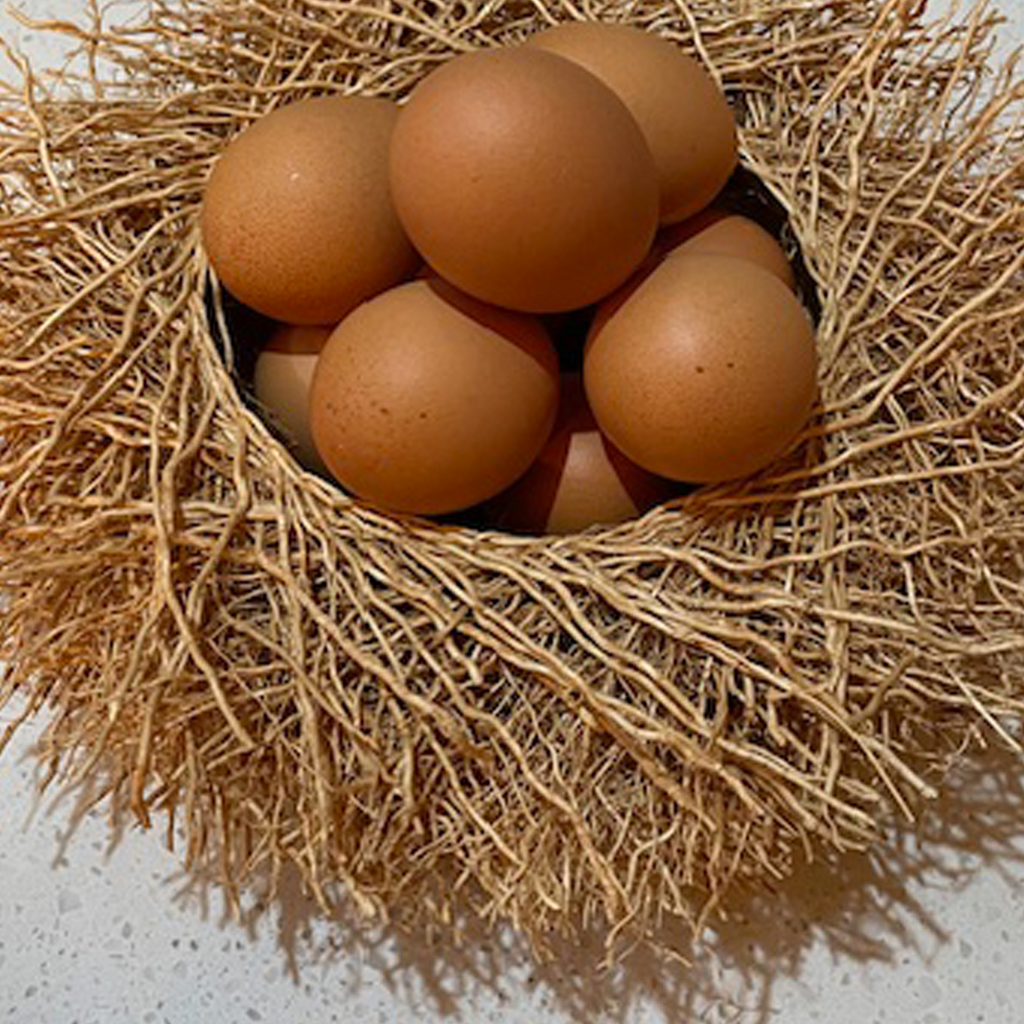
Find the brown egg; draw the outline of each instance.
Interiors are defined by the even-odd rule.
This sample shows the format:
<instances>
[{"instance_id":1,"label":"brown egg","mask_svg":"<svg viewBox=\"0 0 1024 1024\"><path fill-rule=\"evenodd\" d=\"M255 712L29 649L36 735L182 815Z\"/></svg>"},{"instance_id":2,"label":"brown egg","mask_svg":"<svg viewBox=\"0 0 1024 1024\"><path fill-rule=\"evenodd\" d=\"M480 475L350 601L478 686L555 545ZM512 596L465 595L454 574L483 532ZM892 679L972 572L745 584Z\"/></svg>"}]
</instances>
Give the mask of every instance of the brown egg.
<instances>
[{"instance_id":1,"label":"brown egg","mask_svg":"<svg viewBox=\"0 0 1024 1024\"><path fill-rule=\"evenodd\" d=\"M528 468L548 438L558 405L558 358L538 319L484 304L461 293L439 278L402 285L362 305L338 325L321 353L312 388L311 418L314 441L328 468L343 487L369 501L393 510L426 514L453 512L474 505L504 489Z\"/></svg>"},{"instance_id":2,"label":"brown egg","mask_svg":"<svg viewBox=\"0 0 1024 1024\"><path fill-rule=\"evenodd\" d=\"M721 189L737 164L737 142L734 118L725 96L707 70L666 38L627 25L576 21L555 26L532 37L528 44L576 62L604 82L622 99L640 126L655 161L659 178L660 222L673 223L694 214L708 204Z\"/></svg>"},{"instance_id":3,"label":"brown egg","mask_svg":"<svg viewBox=\"0 0 1024 1024\"><path fill-rule=\"evenodd\" d=\"M316 450L310 430L309 399L312 380L319 353L331 332L332 327L280 325L257 356L254 373L254 389L256 397L271 423L283 433L301 465L322 474L326 469Z\"/></svg>"},{"instance_id":4,"label":"brown egg","mask_svg":"<svg viewBox=\"0 0 1024 1024\"><path fill-rule=\"evenodd\" d=\"M584 353L584 382L588 401L601 428L628 457L650 471L677 480L701 483L740 478L769 464L789 446L807 420L816 392L816 351L812 325L800 302L776 277L752 263L723 256L679 254L664 261L609 316L598 314Z\"/></svg>"},{"instance_id":5,"label":"brown egg","mask_svg":"<svg viewBox=\"0 0 1024 1024\"><path fill-rule=\"evenodd\" d=\"M362 301L398 283L414 271L420 262L401 227L390 200L387 175L389 144L399 108L384 99L333 96L298 101L266 115L233 140L216 162L205 192L201 222L204 245L214 270L229 292L249 306L273 318L295 324L333 324Z\"/></svg>"},{"instance_id":6,"label":"brown egg","mask_svg":"<svg viewBox=\"0 0 1024 1024\"><path fill-rule=\"evenodd\" d=\"M523 477L488 504L487 514L495 527L516 532L564 534L580 531L596 524L615 524L631 519L678 492L678 485L649 473L631 462L601 434L585 400L580 374L563 374L559 412L554 429L539 456Z\"/></svg>"},{"instance_id":7,"label":"brown egg","mask_svg":"<svg viewBox=\"0 0 1024 1024\"><path fill-rule=\"evenodd\" d=\"M683 253L721 255L752 261L777 277L792 290L795 286L794 272L788 258L775 238L755 221L723 209L708 208L695 216L664 230L657 238L655 248L663 257Z\"/></svg>"},{"instance_id":8,"label":"brown egg","mask_svg":"<svg viewBox=\"0 0 1024 1024\"><path fill-rule=\"evenodd\" d=\"M511 309L540 313L574 309L595 302L622 283L648 252L656 228L658 207L656 172L644 139L626 107L605 85L573 63L536 49L517 48L466 53L444 64L419 84L398 120L391 147L391 184L396 209L413 243L440 275L476 298Z\"/></svg>"}]
</instances>

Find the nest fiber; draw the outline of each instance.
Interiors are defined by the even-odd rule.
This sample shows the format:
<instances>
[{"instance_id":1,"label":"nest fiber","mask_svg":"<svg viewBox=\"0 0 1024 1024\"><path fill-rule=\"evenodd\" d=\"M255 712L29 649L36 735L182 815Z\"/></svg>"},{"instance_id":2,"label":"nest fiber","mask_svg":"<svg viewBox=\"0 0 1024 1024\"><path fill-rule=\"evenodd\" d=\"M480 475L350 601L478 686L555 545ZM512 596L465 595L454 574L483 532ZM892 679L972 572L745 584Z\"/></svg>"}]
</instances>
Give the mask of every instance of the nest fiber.
<instances>
[{"instance_id":1,"label":"nest fiber","mask_svg":"<svg viewBox=\"0 0 1024 1024\"><path fill-rule=\"evenodd\" d=\"M669 917L699 923L736 881L755 887L797 867L803 850L863 847L893 811L911 814L972 737L1008 731L1024 697L1021 563L1024 532L1024 91L1012 68L992 65L993 17L983 7L937 22L910 0L661 0L657 2L324 0L147 2L127 28L90 24L50 24L80 45L80 60L50 78L32 72L0 96L0 653L7 666L0 697L22 719L47 709L41 755L51 777L145 825L166 814L193 871L214 871L235 900L249 881L294 866L327 909L339 897L403 923L445 923L462 907L542 937L595 924L614 934L651 934ZM676 42L712 69L737 113L742 162L782 207L819 299L820 401L813 423L784 462L741 484L702 488L625 525L567 537L525 538L379 513L302 469L246 403L212 333L197 215L209 168L230 138L274 106L328 91L400 98L452 54L515 41L555 20L626 20Z\"/></svg>"}]
</instances>

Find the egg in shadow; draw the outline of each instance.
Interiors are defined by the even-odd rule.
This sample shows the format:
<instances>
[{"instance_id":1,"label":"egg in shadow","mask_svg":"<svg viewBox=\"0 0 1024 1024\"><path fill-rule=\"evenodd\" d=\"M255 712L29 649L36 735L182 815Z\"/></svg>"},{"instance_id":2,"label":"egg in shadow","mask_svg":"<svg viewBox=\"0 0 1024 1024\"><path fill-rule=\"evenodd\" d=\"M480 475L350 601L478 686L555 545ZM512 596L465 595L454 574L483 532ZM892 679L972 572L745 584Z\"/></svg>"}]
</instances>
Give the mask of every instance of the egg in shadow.
<instances>
[{"instance_id":1,"label":"egg in shadow","mask_svg":"<svg viewBox=\"0 0 1024 1024\"><path fill-rule=\"evenodd\" d=\"M571 534L596 525L614 525L637 517L652 507L681 493L684 486L643 470L619 451L599 430L585 399L580 373L562 373L559 415L546 445L528 471L517 482L483 506L482 518L494 528L516 533L537 534Z\"/></svg>"}]
</instances>

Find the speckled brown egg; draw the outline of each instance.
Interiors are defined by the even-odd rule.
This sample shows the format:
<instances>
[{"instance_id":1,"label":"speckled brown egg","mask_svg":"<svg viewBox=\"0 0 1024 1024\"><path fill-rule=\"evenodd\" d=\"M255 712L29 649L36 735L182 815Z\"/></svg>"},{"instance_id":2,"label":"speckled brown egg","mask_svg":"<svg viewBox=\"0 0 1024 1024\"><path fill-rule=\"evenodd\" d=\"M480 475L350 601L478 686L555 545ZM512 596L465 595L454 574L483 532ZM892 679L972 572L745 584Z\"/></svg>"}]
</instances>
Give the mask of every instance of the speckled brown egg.
<instances>
[{"instance_id":1,"label":"speckled brown egg","mask_svg":"<svg viewBox=\"0 0 1024 1024\"><path fill-rule=\"evenodd\" d=\"M312 380L319 353L331 332L332 327L314 326L279 325L259 353L255 364L253 385L256 398L271 424L281 432L301 465L318 473L326 471L313 442L309 420L309 399Z\"/></svg>"},{"instance_id":2,"label":"speckled brown egg","mask_svg":"<svg viewBox=\"0 0 1024 1024\"><path fill-rule=\"evenodd\" d=\"M295 324L333 324L362 301L394 285L414 272L420 262L400 224L391 202L387 173L390 138L399 112L396 105L384 99L334 96L301 100L267 114L231 141L214 165L204 196L201 220L203 242L213 268L227 290L244 303L272 318Z\"/></svg>"},{"instance_id":3,"label":"speckled brown egg","mask_svg":"<svg viewBox=\"0 0 1024 1024\"><path fill-rule=\"evenodd\" d=\"M653 156L658 173L661 223L673 223L697 213L719 193L737 164L737 141L734 117L725 96L707 70L670 41L651 32L621 24L573 21L540 32L527 43L575 62L599 78L621 98L639 124Z\"/></svg>"},{"instance_id":4,"label":"speckled brown egg","mask_svg":"<svg viewBox=\"0 0 1024 1024\"><path fill-rule=\"evenodd\" d=\"M776 277L751 262L721 256L680 254L666 260L607 316L599 311L584 351L584 381L588 401L601 428L628 457L650 471L682 482L705 483L739 478L767 466L787 448L807 421L816 393L816 351L812 323L794 294Z\"/></svg>"},{"instance_id":5,"label":"speckled brown egg","mask_svg":"<svg viewBox=\"0 0 1024 1024\"><path fill-rule=\"evenodd\" d=\"M558 401L558 363L552 343L537 318L493 307L463 294L439 278L401 285L363 304L337 326L322 351L311 390L311 425L316 446L329 470L346 490L388 510L437 515L470 507L501 491L526 471L546 441L555 420Z\"/></svg>"},{"instance_id":6,"label":"speckled brown egg","mask_svg":"<svg viewBox=\"0 0 1024 1024\"><path fill-rule=\"evenodd\" d=\"M488 503L487 514L492 525L505 530L537 534L565 534L577 532L597 524L616 524L632 519L678 492L679 486L647 472L628 459L601 434L585 400L580 374L563 372L559 412L553 432L533 465L513 486Z\"/></svg>"},{"instance_id":7,"label":"speckled brown egg","mask_svg":"<svg viewBox=\"0 0 1024 1024\"><path fill-rule=\"evenodd\" d=\"M439 274L473 297L511 309L540 313L575 309L597 301L624 281L645 256L652 242L658 215L657 178L651 154L629 110L608 87L574 63L541 50L520 47L482 51L459 56L434 71L416 87L395 128L391 151L391 186L396 209L413 243Z\"/></svg>"},{"instance_id":8,"label":"speckled brown egg","mask_svg":"<svg viewBox=\"0 0 1024 1024\"><path fill-rule=\"evenodd\" d=\"M791 290L796 286L793 269L783 249L772 235L755 221L724 209L708 208L695 216L663 230L656 239L655 249L663 257L683 253L721 255L752 261L777 277Z\"/></svg>"}]
</instances>

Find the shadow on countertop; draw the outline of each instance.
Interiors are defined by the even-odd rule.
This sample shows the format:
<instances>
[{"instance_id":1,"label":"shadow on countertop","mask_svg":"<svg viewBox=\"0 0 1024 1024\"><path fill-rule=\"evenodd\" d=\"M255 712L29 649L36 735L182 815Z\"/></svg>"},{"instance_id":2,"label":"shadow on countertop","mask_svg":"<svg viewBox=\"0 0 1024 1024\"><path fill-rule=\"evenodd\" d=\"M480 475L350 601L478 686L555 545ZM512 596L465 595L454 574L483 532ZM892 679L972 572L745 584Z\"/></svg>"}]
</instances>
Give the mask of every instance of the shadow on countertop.
<instances>
[{"instance_id":1,"label":"shadow on countertop","mask_svg":"<svg viewBox=\"0 0 1024 1024\"><path fill-rule=\"evenodd\" d=\"M286 969L296 983L315 969L321 985L338 983L339 995L362 983L383 985L414 1008L453 1022L478 1020L482 1004L566 1015L578 1023L634 1021L640 1005L652 1021L766 1024L772 1019L775 985L781 979L799 979L811 950L825 949L839 971L857 965L890 963L911 953L923 962L958 936L947 934L920 898L924 889L959 891L982 869L998 873L1013 887L1021 887L1024 863L1024 776L1020 756L1004 747L992 747L967 759L917 826L897 826L877 849L810 862L774 890L733 894L721 919L697 947L685 941L685 927L664 936L689 953L690 966L637 947L616 970L602 970L603 942L598 935L556 948L552 963L536 964L523 941L506 929L486 933L481 926L464 928L461 943L382 927L370 928L343 914L329 922L293 876L284 877L276 902L250 907L241 924L252 934L274 927ZM209 894L200 880L180 880L179 901L209 911Z\"/></svg>"}]
</instances>

